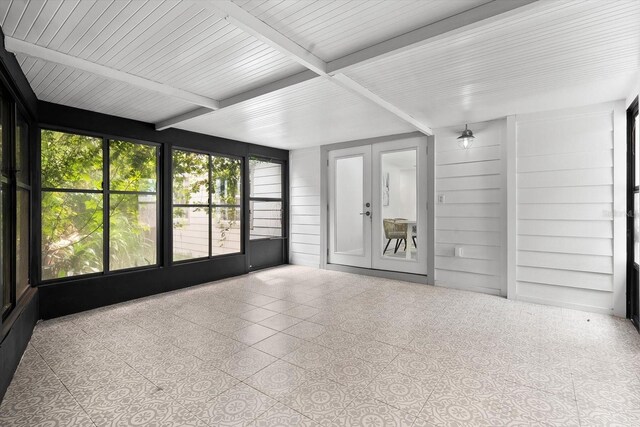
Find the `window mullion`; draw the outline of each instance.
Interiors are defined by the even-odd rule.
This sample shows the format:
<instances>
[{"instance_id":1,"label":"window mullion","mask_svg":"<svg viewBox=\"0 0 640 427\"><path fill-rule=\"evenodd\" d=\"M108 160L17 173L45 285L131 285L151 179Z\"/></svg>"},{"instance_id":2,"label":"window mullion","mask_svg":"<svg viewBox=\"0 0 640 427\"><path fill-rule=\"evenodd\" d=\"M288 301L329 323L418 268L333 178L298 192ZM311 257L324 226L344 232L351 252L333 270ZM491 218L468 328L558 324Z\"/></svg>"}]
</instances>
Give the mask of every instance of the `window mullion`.
<instances>
[{"instance_id":1,"label":"window mullion","mask_svg":"<svg viewBox=\"0 0 640 427\"><path fill-rule=\"evenodd\" d=\"M208 235L209 257L213 256L212 255L212 213L212 167L213 163L211 155L208 155L208 216Z\"/></svg>"},{"instance_id":2,"label":"window mullion","mask_svg":"<svg viewBox=\"0 0 640 427\"><path fill-rule=\"evenodd\" d=\"M110 183L110 175L109 171L110 163L110 152L109 141L107 138L103 138L103 181L102 185L103 203L103 216L102 220L103 224L103 271L106 273L110 271L109 259L109 233L110 219L109 215L110 201L109 193Z\"/></svg>"}]
</instances>

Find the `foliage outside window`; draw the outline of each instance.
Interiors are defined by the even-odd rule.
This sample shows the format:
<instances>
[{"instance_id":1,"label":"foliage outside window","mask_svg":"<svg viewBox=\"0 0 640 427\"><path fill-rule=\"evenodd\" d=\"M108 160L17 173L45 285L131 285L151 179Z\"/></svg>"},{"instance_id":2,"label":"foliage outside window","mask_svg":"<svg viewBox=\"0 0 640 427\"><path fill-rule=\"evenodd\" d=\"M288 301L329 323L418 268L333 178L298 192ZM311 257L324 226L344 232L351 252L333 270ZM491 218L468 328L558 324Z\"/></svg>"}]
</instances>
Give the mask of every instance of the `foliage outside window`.
<instances>
[{"instance_id":1,"label":"foliage outside window","mask_svg":"<svg viewBox=\"0 0 640 427\"><path fill-rule=\"evenodd\" d=\"M251 158L249 162L250 192L250 239L257 239L282 237L283 233L282 221L283 217L282 182L282 165L281 163L255 158Z\"/></svg>"},{"instance_id":2,"label":"foliage outside window","mask_svg":"<svg viewBox=\"0 0 640 427\"><path fill-rule=\"evenodd\" d=\"M241 252L241 163L239 159L180 150L175 149L172 156L173 178L173 260L178 261L201 258L225 254Z\"/></svg>"},{"instance_id":3,"label":"foliage outside window","mask_svg":"<svg viewBox=\"0 0 640 427\"><path fill-rule=\"evenodd\" d=\"M46 280L157 264L157 167L158 147L125 141L105 141L100 138L42 129L41 136L42 194L42 279Z\"/></svg>"}]
</instances>

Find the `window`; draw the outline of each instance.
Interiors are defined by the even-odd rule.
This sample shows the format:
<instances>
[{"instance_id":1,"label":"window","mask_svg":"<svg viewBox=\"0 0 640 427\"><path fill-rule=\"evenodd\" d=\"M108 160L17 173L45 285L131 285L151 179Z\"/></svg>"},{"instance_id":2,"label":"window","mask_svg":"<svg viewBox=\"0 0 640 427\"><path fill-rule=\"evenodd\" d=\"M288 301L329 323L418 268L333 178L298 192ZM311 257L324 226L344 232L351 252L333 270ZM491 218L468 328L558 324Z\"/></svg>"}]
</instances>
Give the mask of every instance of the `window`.
<instances>
[{"instance_id":1,"label":"window","mask_svg":"<svg viewBox=\"0 0 640 427\"><path fill-rule=\"evenodd\" d=\"M158 151L157 147L124 141L113 140L109 142L109 265L110 271L157 264L157 211L157 197Z\"/></svg>"},{"instance_id":2,"label":"window","mask_svg":"<svg viewBox=\"0 0 640 427\"><path fill-rule=\"evenodd\" d=\"M116 140L109 141L100 138L48 130L41 130L42 198L42 279L47 280L157 264L157 164L158 150L156 146Z\"/></svg>"},{"instance_id":3,"label":"window","mask_svg":"<svg viewBox=\"0 0 640 427\"><path fill-rule=\"evenodd\" d=\"M0 282L2 289L1 297L2 319L7 316L16 303L29 288L30 284L29 244L30 240L30 206L31 194L29 160L29 126L17 104L13 102L9 94L0 87L0 229Z\"/></svg>"},{"instance_id":4,"label":"window","mask_svg":"<svg viewBox=\"0 0 640 427\"><path fill-rule=\"evenodd\" d=\"M232 158L175 149L172 156L173 178L173 261L180 261L241 252L241 160Z\"/></svg>"},{"instance_id":5,"label":"window","mask_svg":"<svg viewBox=\"0 0 640 427\"><path fill-rule=\"evenodd\" d=\"M249 162L250 188L250 239L275 238L279 238L283 236L283 225L282 174L282 164L280 163L255 158L251 158Z\"/></svg>"}]
</instances>

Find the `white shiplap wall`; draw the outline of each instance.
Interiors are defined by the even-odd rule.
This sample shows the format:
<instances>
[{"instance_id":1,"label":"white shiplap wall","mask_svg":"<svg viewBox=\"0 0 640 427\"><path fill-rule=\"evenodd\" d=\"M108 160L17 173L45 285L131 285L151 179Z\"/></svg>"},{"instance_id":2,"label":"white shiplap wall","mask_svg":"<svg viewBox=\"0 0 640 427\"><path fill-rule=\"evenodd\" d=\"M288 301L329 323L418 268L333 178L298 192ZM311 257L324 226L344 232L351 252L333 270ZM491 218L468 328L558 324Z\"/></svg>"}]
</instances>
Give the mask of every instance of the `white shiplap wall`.
<instances>
[{"instance_id":1,"label":"white shiplap wall","mask_svg":"<svg viewBox=\"0 0 640 427\"><path fill-rule=\"evenodd\" d=\"M614 275L614 249L624 236L616 235L614 223L614 191L625 184L614 170L614 104L602 104L594 107L520 116L516 117L517 163L517 210L516 299L610 313L615 305L614 291L619 281Z\"/></svg>"},{"instance_id":2,"label":"white shiplap wall","mask_svg":"<svg viewBox=\"0 0 640 427\"><path fill-rule=\"evenodd\" d=\"M503 172L502 145L504 143L506 120L497 120L469 125L477 136L471 148L464 150L459 147L456 140L464 126L452 128L436 129L436 163L435 252L435 285L477 291L499 295L506 295L503 242L504 230ZM456 256L456 248L462 248L462 256Z\"/></svg>"},{"instance_id":3,"label":"white shiplap wall","mask_svg":"<svg viewBox=\"0 0 640 427\"><path fill-rule=\"evenodd\" d=\"M290 263L316 267L320 267L320 193L321 189L320 182L320 160L321 156L320 147L310 148L290 151L289 163L290 167L290 244L289 259Z\"/></svg>"},{"instance_id":4,"label":"white shiplap wall","mask_svg":"<svg viewBox=\"0 0 640 427\"><path fill-rule=\"evenodd\" d=\"M456 139L463 127L436 129L435 283L439 285L505 296L510 298L619 315L624 315L625 216L625 169L624 104L609 103L567 110L512 116L506 119L470 124L477 137L471 150L458 149ZM320 262L320 148L290 150L291 222L291 263L318 266ZM462 257L455 256L455 247L462 247ZM513 158L513 173L506 165ZM438 201L440 195L444 196L444 203Z\"/></svg>"}]
</instances>

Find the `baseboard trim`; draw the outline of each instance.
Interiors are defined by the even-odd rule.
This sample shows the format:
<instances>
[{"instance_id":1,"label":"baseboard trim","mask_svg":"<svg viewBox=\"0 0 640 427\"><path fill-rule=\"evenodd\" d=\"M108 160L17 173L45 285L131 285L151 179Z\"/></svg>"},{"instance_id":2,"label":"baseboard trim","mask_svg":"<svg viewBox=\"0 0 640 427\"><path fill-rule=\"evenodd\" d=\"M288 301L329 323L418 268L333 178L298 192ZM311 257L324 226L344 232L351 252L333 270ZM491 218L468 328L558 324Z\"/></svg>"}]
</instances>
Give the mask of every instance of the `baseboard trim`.
<instances>
[{"instance_id":1,"label":"baseboard trim","mask_svg":"<svg viewBox=\"0 0 640 427\"><path fill-rule=\"evenodd\" d=\"M347 266L336 264L327 264L325 269L336 271L377 277L394 280L401 280L403 281L421 284L432 284L428 277L426 275L422 275L398 272L383 270L370 269L357 267Z\"/></svg>"}]
</instances>

